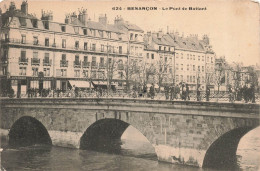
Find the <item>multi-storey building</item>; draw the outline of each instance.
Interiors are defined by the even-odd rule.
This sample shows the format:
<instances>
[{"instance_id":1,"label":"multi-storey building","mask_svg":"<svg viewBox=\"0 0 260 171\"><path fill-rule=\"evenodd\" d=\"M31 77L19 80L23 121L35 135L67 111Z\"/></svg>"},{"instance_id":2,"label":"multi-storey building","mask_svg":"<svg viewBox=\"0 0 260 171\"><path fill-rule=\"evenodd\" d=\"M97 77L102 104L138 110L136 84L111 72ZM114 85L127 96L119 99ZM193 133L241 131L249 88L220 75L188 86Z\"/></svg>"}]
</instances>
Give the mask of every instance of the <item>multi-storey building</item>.
<instances>
[{"instance_id":1,"label":"multi-storey building","mask_svg":"<svg viewBox=\"0 0 260 171\"><path fill-rule=\"evenodd\" d=\"M147 35L147 37L151 37L151 39L147 39L147 44L146 49L147 53L151 52L155 52L161 57L157 59L159 60L164 55L167 60L164 60L164 64L169 58L169 74L164 76L168 77L168 80L164 80L163 82L168 82L172 83L173 81L177 84L184 82L188 84L191 90L195 90L199 85L204 90L206 89L206 85L214 88L213 78L215 62L215 54L212 50L207 36L204 36L202 40L199 40L197 36L195 35L184 38L184 36L179 36L178 32L172 33L163 34L160 32L152 35L158 35L156 36L151 36ZM154 45L155 43L158 48L157 50Z\"/></svg>"},{"instance_id":2,"label":"multi-storey building","mask_svg":"<svg viewBox=\"0 0 260 171\"><path fill-rule=\"evenodd\" d=\"M146 80L144 81L149 84L153 83L158 85L159 87L172 84L174 80L174 48L174 44L173 44L165 39L165 35L163 35L162 31L157 32L159 33L154 33L148 32L145 36L145 43L146 41L145 50L144 60L145 64L144 66L145 68L145 76Z\"/></svg>"},{"instance_id":3,"label":"multi-storey building","mask_svg":"<svg viewBox=\"0 0 260 171\"><path fill-rule=\"evenodd\" d=\"M35 16L28 14L28 6L27 2L23 2L21 6L21 10L17 9L12 1L9 8L5 13L1 14L1 63L0 67L1 71L2 79L6 79L4 83L10 84L17 94L24 93L30 88L45 89L58 89L65 90L74 84L77 86L83 86L88 87L91 81L97 84L110 84L114 83L121 87L126 75L124 67L127 63L129 54L127 50L131 47L130 56L142 58L143 47L142 42L143 31L139 27L129 24L122 24L121 20L115 18L115 24L108 24L106 15L100 16L98 22L89 20L86 8L81 10L77 16L75 12L66 16L65 23L54 22L52 13L43 11L41 19L37 19Z\"/></svg>"}]
</instances>

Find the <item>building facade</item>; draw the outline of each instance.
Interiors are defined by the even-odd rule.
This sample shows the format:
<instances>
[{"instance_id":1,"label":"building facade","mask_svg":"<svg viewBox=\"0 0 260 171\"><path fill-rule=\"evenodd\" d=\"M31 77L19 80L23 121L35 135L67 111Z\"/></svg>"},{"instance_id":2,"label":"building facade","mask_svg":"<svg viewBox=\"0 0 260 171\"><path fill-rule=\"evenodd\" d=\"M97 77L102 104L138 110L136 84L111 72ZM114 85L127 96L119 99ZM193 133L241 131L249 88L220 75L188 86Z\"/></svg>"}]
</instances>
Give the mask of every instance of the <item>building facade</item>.
<instances>
[{"instance_id":1,"label":"building facade","mask_svg":"<svg viewBox=\"0 0 260 171\"><path fill-rule=\"evenodd\" d=\"M120 88L126 74L124 68L128 60L128 56L129 38L132 34L132 30L128 28L127 33L123 28L119 28L115 18L115 24L108 24L106 15L99 17L99 21L95 22L88 19L87 10L85 9L81 10L77 16L75 12L66 16L65 23L58 23L53 21L52 13L43 11L41 19L37 19L35 16L28 14L28 6L27 2L23 2L21 6L21 10L17 9L13 1L9 8L5 13L1 14L1 52L2 56L1 61L1 71L2 79L8 79L4 81L10 84L16 93L25 93L31 88L40 89L56 89L65 90L81 81L85 86L93 82L96 84L117 84ZM139 47L134 54L138 54L138 57L142 58L142 48ZM139 35L134 37L139 41ZM139 29L137 33L142 33Z\"/></svg>"},{"instance_id":2,"label":"building facade","mask_svg":"<svg viewBox=\"0 0 260 171\"><path fill-rule=\"evenodd\" d=\"M196 90L197 87L199 87L203 90L205 90L207 86L214 89L214 84L213 80L215 63L215 54L211 48L209 42L209 38L205 35L202 40L198 39L197 35L193 35L188 37L180 36L178 32L172 33L163 34L162 32L151 34L147 34L147 44L146 49L147 55L151 53L156 52L155 59L156 59L165 65L169 66L169 71L165 70L158 71L160 72L169 73L164 76L168 79L163 79L162 83L173 83L177 84L184 83L188 84L190 86L190 90ZM164 55L164 59L160 58Z\"/></svg>"}]
</instances>

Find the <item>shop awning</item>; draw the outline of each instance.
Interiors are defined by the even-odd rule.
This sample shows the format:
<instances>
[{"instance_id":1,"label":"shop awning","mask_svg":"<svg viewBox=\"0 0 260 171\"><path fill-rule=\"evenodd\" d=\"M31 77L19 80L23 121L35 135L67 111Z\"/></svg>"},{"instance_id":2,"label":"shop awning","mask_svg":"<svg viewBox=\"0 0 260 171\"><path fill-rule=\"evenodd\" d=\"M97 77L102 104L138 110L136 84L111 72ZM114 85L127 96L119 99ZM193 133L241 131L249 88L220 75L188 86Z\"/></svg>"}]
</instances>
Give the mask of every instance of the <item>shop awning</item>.
<instances>
[{"instance_id":1,"label":"shop awning","mask_svg":"<svg viewBox=\"0 0 260 171\"><path fill-rule=\"evenodd\" d=\"M82 88L89 88L90 87L90 83L87 81L72 80L69 80L69 82L71 86L75 85L75 87Z\"/></svg>"}]
</instances>

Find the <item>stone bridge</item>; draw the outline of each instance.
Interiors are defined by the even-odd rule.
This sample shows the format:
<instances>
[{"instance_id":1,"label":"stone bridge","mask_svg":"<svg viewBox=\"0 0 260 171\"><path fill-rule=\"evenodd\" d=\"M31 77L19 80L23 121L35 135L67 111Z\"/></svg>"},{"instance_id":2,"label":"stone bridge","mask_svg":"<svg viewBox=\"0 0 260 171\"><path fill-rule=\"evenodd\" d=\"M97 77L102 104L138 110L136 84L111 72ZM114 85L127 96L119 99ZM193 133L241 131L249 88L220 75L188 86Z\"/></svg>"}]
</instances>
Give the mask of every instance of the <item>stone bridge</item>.
<instances>
[{"instance_id":1,"label":"stone bridge","mask_svg":"<svg viewBox=\"0 0 260 171\"><path fill-rule=\"evenodd\" d=\"M259 104L218 103L214 102L170 101L161 100L133 99L95 98L86 98L82 99L70 98L30 98L26 99L1 99L1 130L6 132L9 137L9 146L22 145L32 145L29 143L44 143L59 146L86 149L91 149L103 147L115 139L119 139L128 126L131 125L140 131L149 141L153 145L159 161L165 161L173 163L203 167L226 166L236 158L236 151L239 141L246 133L259 125Z\"/></svg>"}]
</instances>

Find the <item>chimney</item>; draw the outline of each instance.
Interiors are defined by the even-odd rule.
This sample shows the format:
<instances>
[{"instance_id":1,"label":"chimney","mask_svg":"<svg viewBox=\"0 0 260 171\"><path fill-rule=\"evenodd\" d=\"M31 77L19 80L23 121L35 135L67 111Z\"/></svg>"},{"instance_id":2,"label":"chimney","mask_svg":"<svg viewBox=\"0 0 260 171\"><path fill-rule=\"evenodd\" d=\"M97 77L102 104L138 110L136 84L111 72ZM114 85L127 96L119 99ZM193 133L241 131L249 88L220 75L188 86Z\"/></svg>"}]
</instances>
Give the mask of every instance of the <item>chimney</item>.
<instances>
[{"instance_id":1,"label":"chimney","mask_svg":"<svg viewBox=\"0 0 260 171\"><path fill-rule=\"evenodd\" d=\"M45 20L52 21L53 19L53 15L52 11L48 11L46 12L42 10L42 15L41 20Z\"/></svg>"},{"instance_id":2,"label":"chimney","mask_svg":"<svg viewBox=\"0 0 260 171\"><path fill-rule=\"evenodd\" d=\"M17 9L16 8L16 7L14 2L12 1L10 2L9 11L12 12Z\"/></svg>"},{"instance_id":3,"label":"chimney","mask_svg":"<svg viewBox=\"0 0 260 171\"><path fill-rule=\"evenodd\" d=\"M203 41L207 44L209 44L209 39L207 35L204 35L203 37Z\"/></svg>"},{"instance_id":4,"label":"chimney","mask_svg":"<svg viewBox=\"0 0 260 171\"><path fill-rule=\"evenodd\" d=\"M157 34L157 38L160 39L162 38L163 34L162 30L160 30Z\"/></svg>"},{"instance_id":5,"label":"chimney","mask_svg":"<svg viewBox=\"0 0 260 171\"><path fill-rule=\"evenodd\" d=\"M27 1L23 1L21 5L21 11L25 14L27 15L28 13L28 5Z\"/></svg>"},{"instance_id":6,"label":"chimney","mask_svg":"<svg viewBox=\"0 0 260 171\"><path fill-rule=\"evenodd\" d=\"M99 18L99 22L104 25L107 25L107 18L106 13L103 17L102 14Z\"/></svg>"},{"instance_id":7,"label":"chimney","mask_svg":"<svg viewBox=\"0 0 260 171\"><path fill-rule=\"evenodd\" d=\"M85 25L87 25L88 17L87 13L87 9L83 9L82 12L82 21L81 22Z\"/></svg>"},{"instance_id":8,"label":"chimney","mask_svg":"<svg viewBox=\"0 0 260 171\"><path fill-rule=\"evenodd\" d=\"M120 24L124 22L123 18L121 16L117 16L114 21L114 23L115 25Z\"/></svg>"},{"instance_id":9,"label":"chimney","mask_svg":"<svg viewBox=\"0 0 260 171\"><path fill-rule=\"evenodd\" d=\"M79 11L78 18L79 21L83 23L83 15L81 11Z\"/></svg>"},{"instance_id":10,"label":"chimney","mask_svg":"<svg viewBox=\"0 0 260 171\"><path fill-rule=\"evenodd\" d=\"M70 15L68 14L66 14L65 18L65 22L66 24L70 24L71 18L70 20Z\"/></svg>"}]
</instances>

